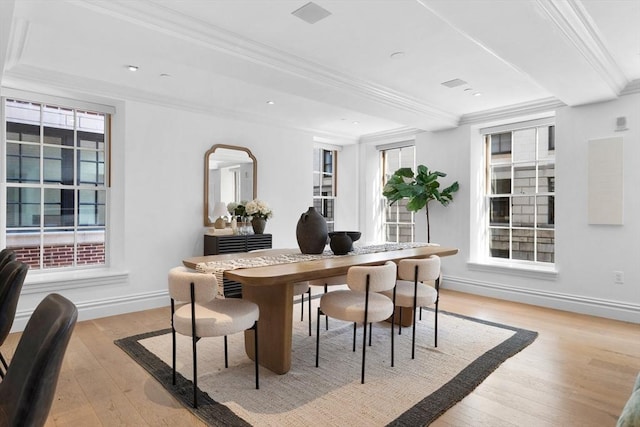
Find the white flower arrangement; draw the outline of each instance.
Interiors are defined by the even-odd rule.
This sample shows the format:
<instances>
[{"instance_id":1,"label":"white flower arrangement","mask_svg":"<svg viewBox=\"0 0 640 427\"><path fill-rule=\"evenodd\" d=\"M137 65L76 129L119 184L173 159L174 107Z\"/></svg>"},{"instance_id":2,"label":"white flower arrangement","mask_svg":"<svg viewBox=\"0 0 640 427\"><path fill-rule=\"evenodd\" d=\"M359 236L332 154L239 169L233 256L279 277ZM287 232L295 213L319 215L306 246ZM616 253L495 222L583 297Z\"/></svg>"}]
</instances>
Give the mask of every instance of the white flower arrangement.
<instances>
[{"instance_id":1,"label":"white flower arrangement","mask_svg":"<svg viewBox=\"0 0 640 427\"><path fill-rule=\"evenodd\" d=\"M254 217L262 218L267 219L272 217L272 212L267 203L263 201L258 199L254 199L246 204L245 208L247 215Z\"/></svg>"}]
</instances>

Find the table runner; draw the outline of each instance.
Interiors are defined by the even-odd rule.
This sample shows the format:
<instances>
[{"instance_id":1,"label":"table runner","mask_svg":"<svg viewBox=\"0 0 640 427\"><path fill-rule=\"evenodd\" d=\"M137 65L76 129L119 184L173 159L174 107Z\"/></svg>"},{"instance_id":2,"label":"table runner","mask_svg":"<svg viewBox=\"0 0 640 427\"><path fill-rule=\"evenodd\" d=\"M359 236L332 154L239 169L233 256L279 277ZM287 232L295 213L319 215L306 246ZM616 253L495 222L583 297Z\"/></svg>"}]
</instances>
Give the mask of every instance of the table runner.
<instances>
[{"instance_id":1,"label":"table runner","mask_svg":"<svg viewBox=\"0 0 640 427\"><path fill-rule=\"evenodd\" d=\"M219 284L223 284L223 277L224 271L245 268L259 267L266 266L323 259L344 256L365 254L415 248L429 246L439 246L439 244L418 242L409 242L405 243L391 243L379 244L356 247L346 255L336 255L328 249L321 254L305 254L299 253L289 254L267 255L255 257L239 258L217 261L203 262L196 264L196 270L203 273L215 274ZM222 290L223 286L219 286L218 297L223 298Z\"/></svg>"}]
</instances>

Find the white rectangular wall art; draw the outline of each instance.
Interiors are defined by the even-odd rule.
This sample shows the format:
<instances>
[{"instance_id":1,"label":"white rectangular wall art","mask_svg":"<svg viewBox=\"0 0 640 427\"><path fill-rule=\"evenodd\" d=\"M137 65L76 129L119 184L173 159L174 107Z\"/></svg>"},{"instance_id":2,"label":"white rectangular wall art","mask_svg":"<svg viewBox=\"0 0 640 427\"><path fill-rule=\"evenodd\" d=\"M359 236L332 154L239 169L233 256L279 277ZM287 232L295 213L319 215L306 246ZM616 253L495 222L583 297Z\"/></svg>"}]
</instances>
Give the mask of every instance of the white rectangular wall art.
<instances>
[{"instance_id":1,"label":"white rectangular wall art","mask_svg":"<svg viewBox=\"0 0 640 427\"><path fill-rule=\"evenodd\" d=\"M613 137L588 141L588 224L598 224L623 225L623 137Z\"/></svg>"}]
</instances>

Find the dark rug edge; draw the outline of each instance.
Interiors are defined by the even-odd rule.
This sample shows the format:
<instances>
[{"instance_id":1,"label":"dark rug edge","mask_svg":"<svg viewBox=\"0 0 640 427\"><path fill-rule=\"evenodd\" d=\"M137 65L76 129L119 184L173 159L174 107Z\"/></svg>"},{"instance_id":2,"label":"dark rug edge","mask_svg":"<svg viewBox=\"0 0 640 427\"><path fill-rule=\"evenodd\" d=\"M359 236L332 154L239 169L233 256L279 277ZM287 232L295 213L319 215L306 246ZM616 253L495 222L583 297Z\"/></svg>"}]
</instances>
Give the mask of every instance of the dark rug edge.
<instances>
[{"instance_id":1,"label":"dark rug edge","mask_svg":"<svg viewBox=\"0 0 640 427\"><path fill-rule=\"evenodd\" d=\"M176 371L176 385L172 384L173 369L154 354L139 343L139 340L169 333L172 329L168 328L115 340L114 343L147 371L168 391L181 402L184 407L190 411L208 425L215 426L252 426L237 415L226 406L214 400L206 393L196 388L198 408L193 408L193 382L187 379Z\"/></svg>"},{"instance_id":2,"label":"dark rug edge","mask_svg":"<svg viewBox=\"0 0 640 427\"><path fill-rule=\"evenodd\" d=\"M534 342L538 335L536 332L454 313L441 311L449 315L492 326L514 331L514 335L481 355L440 388L429 395L387 425L396 427L405 426L427 426L468 395L476 388L504 362Z\"/></svg>"},{"instance_id":3,"label":"dark rug edge","mask_svg":"<svg viewBox=\"0 0 640 427\"><path fill-rule=\"evenodd\" d=\"M531 344L539 336L536 332L445 311L439 311L445 314L488 325L514 331L514 335L481 355L440 388L429 395L387 425L389 426L427 426L469 394L505 361ZM196 392L198 397L198 408L193 408L193 383L185 378L177 371L176 376L176 385L172 385L172 368L140 344L139 340L169 333L172 329L168 328L114 340L114 343L147 371L168 391L173 395L190 411L208 425L217 426L252 426L227 407L211 398L208 394L198 388Z\"/></svg>"}]
</instances>

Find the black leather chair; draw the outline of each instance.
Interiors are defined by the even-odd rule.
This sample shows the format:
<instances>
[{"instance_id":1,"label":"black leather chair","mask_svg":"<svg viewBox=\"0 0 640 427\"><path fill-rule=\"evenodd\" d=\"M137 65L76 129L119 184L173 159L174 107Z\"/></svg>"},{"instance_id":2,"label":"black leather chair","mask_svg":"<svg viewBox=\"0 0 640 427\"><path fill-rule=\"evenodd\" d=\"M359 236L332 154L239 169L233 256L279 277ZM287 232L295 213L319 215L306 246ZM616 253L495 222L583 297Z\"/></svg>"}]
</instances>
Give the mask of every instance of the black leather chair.
<instances>
[{"instance_id":1,"label":"black leather chair","mask_svg":"<svg viewBox=\"0 0 640 427\"><path fill-rule=\"evenodd\" d=\"M10 261L0 271L0 346L3 344L9 334L14 321L18 300L29 266L19 261ZM0 368L0 377L4 378L4 375L8 367L6 360L0 352L0 361L3 365Z\"/></svg>"},{"instance_id":2,"label":"black leather chair","mask_svg":"<svg viewBox=\"0 0 640 427\"><path fill-rule=\"evenodd\" d=\"M43 426L47 419L53 400L61 366L77 317L77 308L71 301L57 294L49 294L38 306L33 313L21 337L4 380L0 384L0 426Z\"/></svg>"},{"instance_id":3,"label":"black leather chair","mask_svg":"<svg viewBox=\"0 0 640 427\"><path fill-rule=\"evenodd\" d=\"M0 251L0 271L3 269L5 265L11 261L17 260L16 259L16 254L13 250L7 249L5 248Z\"/></svg>"}]
</instances>

